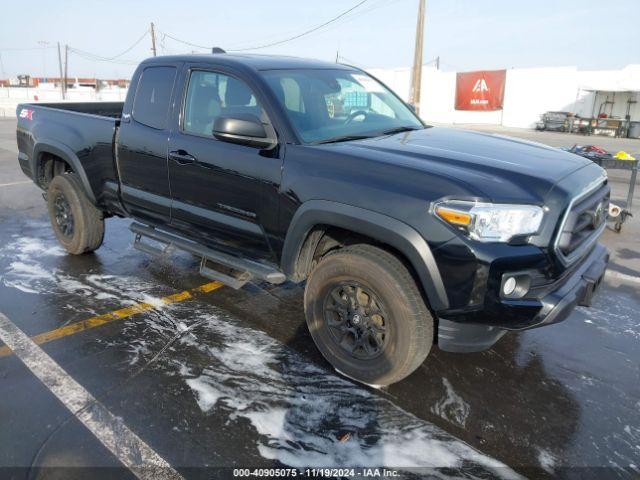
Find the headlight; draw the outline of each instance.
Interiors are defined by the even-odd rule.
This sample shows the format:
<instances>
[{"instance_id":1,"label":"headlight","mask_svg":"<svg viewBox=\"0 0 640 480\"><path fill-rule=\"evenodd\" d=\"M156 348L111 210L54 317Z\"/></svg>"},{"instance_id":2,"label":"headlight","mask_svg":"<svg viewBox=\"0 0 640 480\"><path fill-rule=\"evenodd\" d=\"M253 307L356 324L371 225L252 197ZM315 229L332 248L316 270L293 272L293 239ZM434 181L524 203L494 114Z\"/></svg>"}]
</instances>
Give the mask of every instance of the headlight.
<instances>
[{"instance_id":1,"label":"headlight","mask_svg":"<svg viewBox=\"0 0 640 480\"><path fill-rule=\"evenodd\" d=\"M484 242L507 242L515 236L531 235L537 233L540 227L544 213L541 207L529 205L481 203L451 200L437 203L434 208L434 213L440 218L451 225L462 229L472 238Z\"/></svg>"}]
</instances>

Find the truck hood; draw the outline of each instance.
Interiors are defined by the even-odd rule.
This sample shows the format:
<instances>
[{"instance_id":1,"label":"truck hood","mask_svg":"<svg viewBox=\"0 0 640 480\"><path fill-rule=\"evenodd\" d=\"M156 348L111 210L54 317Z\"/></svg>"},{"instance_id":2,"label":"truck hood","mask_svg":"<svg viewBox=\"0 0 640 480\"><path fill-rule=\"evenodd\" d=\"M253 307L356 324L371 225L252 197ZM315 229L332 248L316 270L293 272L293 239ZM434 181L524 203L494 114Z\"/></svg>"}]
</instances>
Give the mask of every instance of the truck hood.
<instances>
[{"instance_id":1,"label":"truck hood","mask_svg":"<svg viewBox=\"0 0 640 480\"><path fill-rule=\"evenodd\" d=\"M331 145L347 153L387 163L394 163L435 175L445 176L465 183L472 194L496 201L518 201L541 202L556 183L573 172L593 163L587 159L561 150L536 143L502 136L441 127L429 128L381 137Z\"/></svg>"}]
</instances>

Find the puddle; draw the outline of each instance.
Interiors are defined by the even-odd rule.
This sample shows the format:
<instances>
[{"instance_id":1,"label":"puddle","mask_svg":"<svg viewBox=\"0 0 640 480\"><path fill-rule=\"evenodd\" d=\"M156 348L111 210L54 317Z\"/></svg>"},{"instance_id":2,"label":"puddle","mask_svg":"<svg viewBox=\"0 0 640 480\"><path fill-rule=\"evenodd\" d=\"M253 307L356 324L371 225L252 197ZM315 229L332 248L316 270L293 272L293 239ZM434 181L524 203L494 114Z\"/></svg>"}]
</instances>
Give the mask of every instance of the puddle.
<instances>
[{"instance_id":1,"label":"puddle","mask_svg":"<svg viewBox=\"0 0 640 480\"><path fill-rule=\"evenodd\" d=\"M310 363L301 355L260 331L240 325L238 321L213 307L201 307L195 311L192 305L173 305L165 312L165 316L189 317L192 324L202 323L184 334L160 361L171 373L181 376L201 410L208 414L225 414L229 423L245 418L259 435L255 447L264 458L276 460L292 467L367 467L384 466L405 469L425 468L434 469L432 474L446 478L518 478L517 474L498 461L481 453L435 426L401 409L388 400ZM461 422L468 413L468 409L461 414Z\"/></svg>"}]
</instances>

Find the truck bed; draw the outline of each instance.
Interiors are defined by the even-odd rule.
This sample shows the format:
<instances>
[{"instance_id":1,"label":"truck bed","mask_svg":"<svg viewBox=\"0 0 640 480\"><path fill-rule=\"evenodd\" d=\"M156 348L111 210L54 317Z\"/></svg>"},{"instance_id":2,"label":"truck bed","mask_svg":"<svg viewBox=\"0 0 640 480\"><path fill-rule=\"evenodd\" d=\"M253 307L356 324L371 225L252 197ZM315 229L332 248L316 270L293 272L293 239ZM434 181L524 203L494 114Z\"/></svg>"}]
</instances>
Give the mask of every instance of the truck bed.
<instances>
[{"instance_id":1,"label":"truck bed","mask_svg":"<svg viewBox=\"0 0 640 480\"><path fill-rule=\"evenodd\" d=\"M117 198L118 178L113 155L113 140L119 124L124 102L88 102L68 103L27 103L18 105L16 114L18 118L17 132L18 156L20 165L24 173L35 181L41 188L46 188L46 161L54 157L67 163L72 171L78 172L90 198L99 205Z\"/></svg>"},{"instance_id":2,"label":"truck bed","mask_svg":"<svg viewBox=\"0 0 640 480\"><path fill-rule=\"evenodd\" d=\"M37 106L61 110L65 110L80 113L116 118L120 118L123 108L124 102L62 102L58 103L49 103L25 104L26 105Z\"/></svg>"}]
</instances>

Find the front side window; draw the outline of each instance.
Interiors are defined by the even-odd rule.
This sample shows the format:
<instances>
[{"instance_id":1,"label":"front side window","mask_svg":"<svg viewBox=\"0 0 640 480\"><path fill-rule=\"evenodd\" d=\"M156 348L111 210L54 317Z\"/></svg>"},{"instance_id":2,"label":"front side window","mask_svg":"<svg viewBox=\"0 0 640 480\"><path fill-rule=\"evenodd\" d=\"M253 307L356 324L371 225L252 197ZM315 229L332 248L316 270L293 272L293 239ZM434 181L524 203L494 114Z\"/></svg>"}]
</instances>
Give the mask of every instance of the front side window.
<instances>
[{"instance_id":1,"label":"front side window","mask_svg":"<svg viewBox=\"0 0 640 480\"><path fill-rule=\"evenodd\" d=\"M135 120L148 126L159 129L163 129L166 127L169 108L176 71L176 67L161 66L163 67L149 67L144 70L140 79L134 100L132 115Z\"/></svg>"},{"instance_id":2,"label":"front side window","mask_svg":"<svg viewBox=\"0 0 640 480\"><path fill-rule=\"evenodd\" d=\"M363 72L346 70L308 69L278 70L264 71L262 75L275 94L298 133L305 142L312 143L357 136L376 136L395 129L416 129L424 127L414 113L399 99L385 87L373 78Z\"/></svg>"},{"instance_id":3,"label":"front side window","mask_svg":"<svg viewBox=\"0 0 640 480\"><path fill-rule=\"evenodd\" d=\"M251 114L263 120L263 111L249 86L241 80L221 73L205 71L193 71L190 76L184 109L183 124L182 128L186 132L201 135L212 135L214 122L218 116L228 116L233 117L239 114Z\"/></svg>"}]
</instances>

